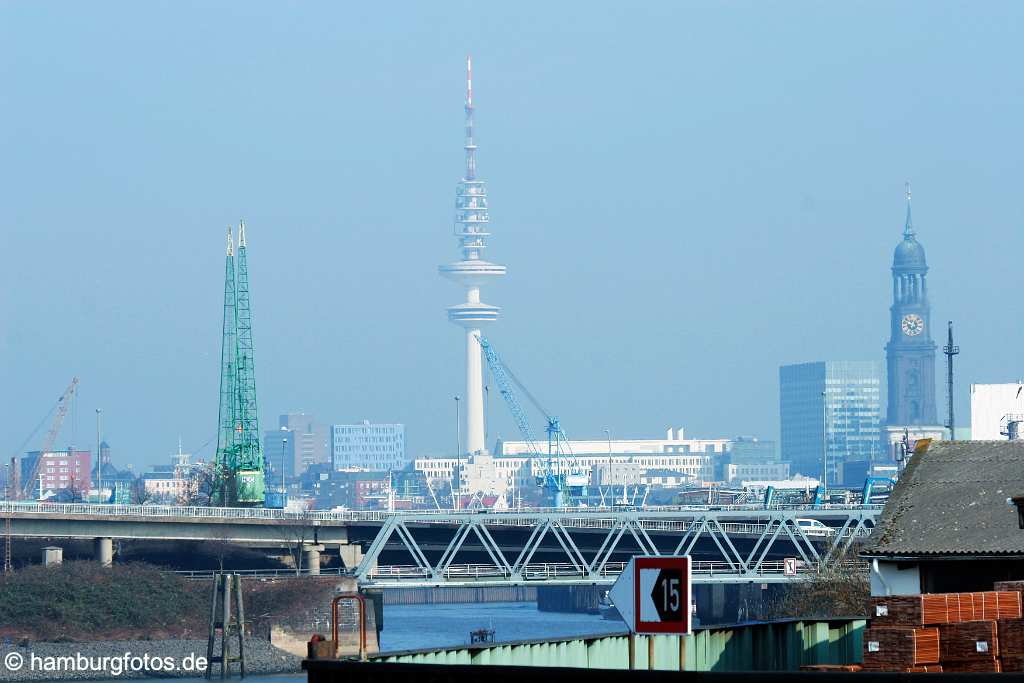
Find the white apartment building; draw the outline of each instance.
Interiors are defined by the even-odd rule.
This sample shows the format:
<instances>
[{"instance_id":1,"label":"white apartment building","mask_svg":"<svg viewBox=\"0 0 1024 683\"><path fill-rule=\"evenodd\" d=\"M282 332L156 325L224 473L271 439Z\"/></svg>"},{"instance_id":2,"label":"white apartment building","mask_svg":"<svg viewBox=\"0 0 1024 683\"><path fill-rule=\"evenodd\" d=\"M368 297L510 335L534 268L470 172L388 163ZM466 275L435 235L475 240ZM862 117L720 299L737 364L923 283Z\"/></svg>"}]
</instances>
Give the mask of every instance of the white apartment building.
<instances>
[{"instance_id":1,"label":"white apartment building","mask_svg":"<svg viewBox=\"0 0 1024 683\"><path fill-rule=\"evenodd\" d=\"M335 471L357 468L369 471L385 471L402 469L406 464L404 430L404 424L376 424L365 420L360 423L331 425L331 462Z\"/></svg>"},{"instance_id":2,"label":"white apartment building","mask_svg":"<svg viewBox=\"0 0 1024 683\"><path fill-rule=\"evenodd\" d=\"M1004 419L1007 415L1024 416L1024 383L1006 383L1004 384L972 384L970 388L971 422L971 440L1004 440L1008 437L1000 433L1007 425Z\"/></svg>"}]
</instances>

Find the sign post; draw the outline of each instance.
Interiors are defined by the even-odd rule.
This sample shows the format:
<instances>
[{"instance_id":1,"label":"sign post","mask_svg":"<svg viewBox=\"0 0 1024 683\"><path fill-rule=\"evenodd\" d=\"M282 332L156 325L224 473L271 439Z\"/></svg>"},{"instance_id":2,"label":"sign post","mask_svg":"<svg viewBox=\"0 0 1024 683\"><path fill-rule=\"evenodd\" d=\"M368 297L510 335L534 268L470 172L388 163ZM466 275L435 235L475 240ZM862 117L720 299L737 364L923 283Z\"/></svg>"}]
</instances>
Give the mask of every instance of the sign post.
<instances>
[{"instance_id":1,"label":"sign post","mask_svg":"<svg viewBox=\"0 0 1024 683\"><path fill-rule=\"evenodd\" d=\"M797 558L788 557L784 559L784 576L797 576Z\"/></svg>"},{"instance_id":2,"label":"sign post","mask_svg":"<svg viewBox=\"0 0 1024 683\"><path fill-rule=\"evenodd\" d=\"M635 653L632 634L674 634L680 636L680 668L684 665L683 637L691 632L691 609L692 593L691 562L689 556L636 556L631 559L609 593L609 597L631 632L630 641L630 666L634 665ZM652 667L653 653L653 639L648 640L648 665Z\"/></svg>"}]
</instances>

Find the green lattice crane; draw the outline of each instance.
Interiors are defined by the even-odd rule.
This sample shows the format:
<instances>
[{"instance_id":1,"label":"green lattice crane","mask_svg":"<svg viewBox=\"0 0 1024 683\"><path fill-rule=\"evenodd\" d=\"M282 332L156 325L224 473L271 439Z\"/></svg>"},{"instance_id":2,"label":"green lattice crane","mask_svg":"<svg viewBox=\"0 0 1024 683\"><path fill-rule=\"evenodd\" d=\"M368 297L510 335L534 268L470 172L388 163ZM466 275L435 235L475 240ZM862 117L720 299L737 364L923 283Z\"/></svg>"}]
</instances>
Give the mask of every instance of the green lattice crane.
<instances>
[{"instance_id":1,"label":"green lattice crane","mask_svg":"<svg viewBox=\"0 0 1024 683\"><path fill-rule=\"evenodd\" d=\"M215 476L212 504L226 506L258 506L264 504L264 463L259 431L255 383L251 312L244 223L239 223L237 272L231 228L227 233L222 340L218 442L215 463Z\"/></svg>"}]
</instances>

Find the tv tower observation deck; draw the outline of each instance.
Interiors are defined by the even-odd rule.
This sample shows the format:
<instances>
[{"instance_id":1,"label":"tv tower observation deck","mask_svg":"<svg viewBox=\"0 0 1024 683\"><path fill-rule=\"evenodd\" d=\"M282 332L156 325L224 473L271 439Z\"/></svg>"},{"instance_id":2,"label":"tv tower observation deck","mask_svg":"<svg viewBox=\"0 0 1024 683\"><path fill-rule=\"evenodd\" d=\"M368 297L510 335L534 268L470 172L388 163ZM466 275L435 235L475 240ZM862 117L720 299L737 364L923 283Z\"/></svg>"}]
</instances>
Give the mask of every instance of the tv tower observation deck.
<instances>
[{"instance_id":1,"label":"tv tower observation deck","mask_svg":"<svg viewBox=\"0 0 1024 683\"><path fill-rule=\"evenodd\" d=\"M476 146L473 135L473 122L472 73L471 59L467 57L467 93L465 107L465 152L466 168L464 177L457 187L454 235L459 242L462 260L439 267L439 274L463 286L467 292L465 302L447 308L449 321L463 328L466 334L466 378L464 434L463 447L467 454L486 452L484 425L482 350L478 340L482 326L497 319L500 308L481 302L480 287L491 279L506 274L506 267L483 260L489 220L485 183L476 177Z\"/></svg>"}]
</instances>

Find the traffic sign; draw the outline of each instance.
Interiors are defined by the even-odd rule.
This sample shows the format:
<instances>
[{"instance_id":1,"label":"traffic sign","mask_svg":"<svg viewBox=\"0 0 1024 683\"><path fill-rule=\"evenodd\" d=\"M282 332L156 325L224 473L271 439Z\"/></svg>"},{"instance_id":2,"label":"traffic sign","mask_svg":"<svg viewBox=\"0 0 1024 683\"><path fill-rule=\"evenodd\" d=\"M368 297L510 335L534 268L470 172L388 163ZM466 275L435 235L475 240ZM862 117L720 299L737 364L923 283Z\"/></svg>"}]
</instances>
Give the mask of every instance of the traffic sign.
<instances>
[{"instance_id":1,"label":"traffic sign","mask_svg":"<svg viewBox=\"0 0 1024 683\"><path fill-rule=\"evenodd\" d=\"M654 633L689 634L691 627L691 577L689 556L634 556L629 562L609 593L610 598L632 633Z\"/></svg>"},{"instance_id":2,"label":"traffic sign","mask_svg":"<svg viewBox=\"0 0 1024 683\"><path fill-rule=\"evenodd\" d=\"M797 558L784 558L784 576L797 576Z\"/></svg>"}]
</instances>

